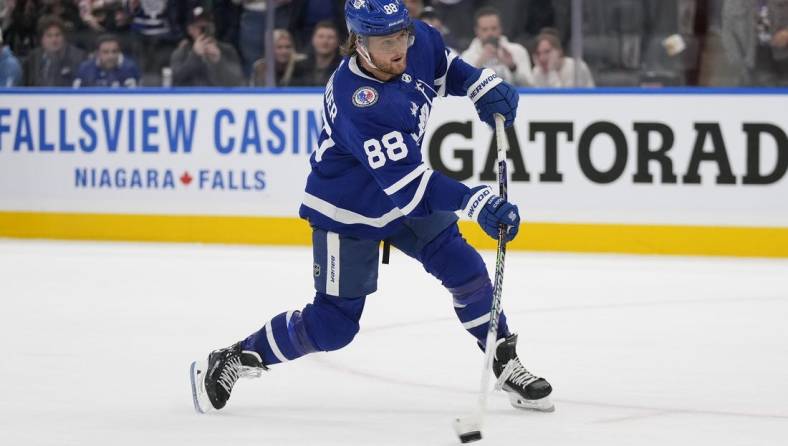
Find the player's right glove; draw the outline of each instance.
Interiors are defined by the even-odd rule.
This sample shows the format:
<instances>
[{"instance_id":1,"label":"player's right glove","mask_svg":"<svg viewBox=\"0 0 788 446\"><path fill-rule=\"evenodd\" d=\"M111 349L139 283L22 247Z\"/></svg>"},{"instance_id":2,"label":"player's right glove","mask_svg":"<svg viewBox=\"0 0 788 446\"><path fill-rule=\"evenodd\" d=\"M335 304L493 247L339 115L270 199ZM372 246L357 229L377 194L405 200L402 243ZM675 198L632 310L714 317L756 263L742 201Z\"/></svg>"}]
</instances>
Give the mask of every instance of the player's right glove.
<instances>
[{"instance_id":1,"label":"player's right glove","mask_svg":"<svg viewBox=\"0 0 788 446\"><path fill-rule=\"evenodd\" d=\"M504 116L505 120L505 127L512 127L515 118L519 101L519 95L514 87L501 79L497 75L493 70L487 68L481 71L480 77L474 80L467 81L464 87L469 97L473 102L481 120L495 129L495 121L494 116L496 113Z\"/></svg>"},{"instance_id":2,"label":"player's right glove","mask_svg":"<svg viewBox=\"0 0 788 446\"><path fill-rule=\"evenodd\" d=\"M493 193L492 188L488 186L478 186L471 189L469 194L464 197L462 205L462 211L465 216L478 222L482 229L492 238L497 239L499 232L499 228L502 224L507 226L506 241L510 241L515 238L519 230L520 218L517 206L510 203Z\"/></svg>"}]
</instances>

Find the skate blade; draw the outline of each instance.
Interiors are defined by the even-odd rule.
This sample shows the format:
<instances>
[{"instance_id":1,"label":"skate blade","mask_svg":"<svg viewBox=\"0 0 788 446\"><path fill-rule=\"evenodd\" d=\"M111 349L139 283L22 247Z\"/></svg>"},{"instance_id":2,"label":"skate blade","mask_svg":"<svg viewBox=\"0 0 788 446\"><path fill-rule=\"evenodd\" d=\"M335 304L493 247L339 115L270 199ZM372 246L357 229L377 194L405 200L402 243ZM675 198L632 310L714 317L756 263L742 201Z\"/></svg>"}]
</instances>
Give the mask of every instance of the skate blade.
<instances>
[{"instance_id":1,"label":"skate blade","mask_svg":"<svg viewBox=\"0 0 788 446\"><path fill-rule=\"evenodd\" d=\"M514 408L528 410L551 413L555 411L555 407L550 397L550 396L535 400L528 400L519 395L512 392L507 392L511 404Z\"/></svg>"},{"instance_id":2,"label":"skate blade","mask_svg":"<svg viewBox=\"0 0 788 446\"><path fill-rule=\"evenodd\" d=\"M204 380L206 375L207 367L207 361L194 361L190 367L190 380L194 406L196 413L204 414L214 409L205 390Z\"/></svg>"}]
</instances>

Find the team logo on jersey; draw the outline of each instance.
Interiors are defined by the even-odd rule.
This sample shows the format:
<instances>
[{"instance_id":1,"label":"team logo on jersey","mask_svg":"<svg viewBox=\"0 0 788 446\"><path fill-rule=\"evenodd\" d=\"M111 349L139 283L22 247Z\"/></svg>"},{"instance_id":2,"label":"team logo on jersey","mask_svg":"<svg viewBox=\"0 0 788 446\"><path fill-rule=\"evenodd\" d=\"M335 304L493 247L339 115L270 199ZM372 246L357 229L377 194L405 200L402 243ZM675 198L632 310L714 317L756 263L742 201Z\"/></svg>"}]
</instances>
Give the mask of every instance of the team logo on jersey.
<instances>
[{"instance_id":1,"label":"team logo on jersey","mask_svg":"<svg viewBox=\"0 0 788 446\"><path fill-rule=\"evenodd\" d=\"M370 87L361 87L354 92L353 97L353 102L355 106L363 108L373 106L378 100L378 93L374 88Z\"/></svg>"},{"instance_id":2,"label":"team logo on jersey","mask_svg":"<svg viewBox=\"0 0 788 446\"><path fill-rule=\"evenodd\" d=\"M419 111L418 118L419 118L418 131L417 133L411 133L412 137L417 144L421 144L421 141L424 135L426 129L426 125L429 117L430 112L430 108L429 103L424 103L419 110L415 103L411 103L417 108L411 110L411 113L416 117L416 112Z\"/></svg>"},{"instance_id":3,"label":"team logo on jersey","mask_svg":"<svg viewBox=\"0 0 788 446\"><path fill-rule=\"evenodd\" d=\"M403 73L402 78L401 76L402 80L406 83L408 83L412 82L412 77L408 74L407 73Z\"/></svg>"},{"instance_id":4,"label":"team logo on jersey","mask_svg":"<svg viewBox=\"0 0 788 446\"><path fill-rule=\"evenodd\" d=\"M353 6L355 9L359 9L365 5L366 1L367 0L354 0L353 2Z\"/></svg>"}]
</instances>

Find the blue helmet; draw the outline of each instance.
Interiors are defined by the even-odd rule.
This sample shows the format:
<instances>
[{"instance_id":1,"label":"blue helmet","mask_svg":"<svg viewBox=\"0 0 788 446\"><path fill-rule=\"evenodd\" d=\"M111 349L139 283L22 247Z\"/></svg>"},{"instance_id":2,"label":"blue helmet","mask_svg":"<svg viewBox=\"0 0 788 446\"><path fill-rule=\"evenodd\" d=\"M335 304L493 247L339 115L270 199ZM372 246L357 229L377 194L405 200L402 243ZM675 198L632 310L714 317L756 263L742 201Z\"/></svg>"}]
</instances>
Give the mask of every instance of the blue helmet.
<instances>
[{"instance_id":1,"label":"blue helmet","mask_svg":"<svg viewBox=\"0 0 788 446\"><path fill-rule=\"evenodd\" d=\"M359 36L378 36L392 34L408 28L411 24L407 9L401 0L347 0L345 6L345 13L348 29Z\"/></svg>"}]
</instances>

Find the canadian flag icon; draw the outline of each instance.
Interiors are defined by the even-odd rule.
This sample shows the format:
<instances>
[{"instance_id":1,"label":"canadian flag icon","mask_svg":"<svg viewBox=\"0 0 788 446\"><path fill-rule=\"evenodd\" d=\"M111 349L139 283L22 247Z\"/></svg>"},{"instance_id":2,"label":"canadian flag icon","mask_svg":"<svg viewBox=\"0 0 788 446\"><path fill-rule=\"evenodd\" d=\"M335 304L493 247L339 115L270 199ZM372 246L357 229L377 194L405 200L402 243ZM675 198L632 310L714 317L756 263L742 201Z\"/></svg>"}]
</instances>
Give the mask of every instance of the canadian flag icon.
<instances>
[{"instance_id":1,"label":"canadian flag icon","mask_svg":"<svg viewBox=\"0 0 788 446\"><path fill-rule=\"evenodd\" d=\"M188 172L189 171L186 171L180 176L180 180L183 185L187 186L191 183L193 179Z\"/></svg>"}]
</instances>

